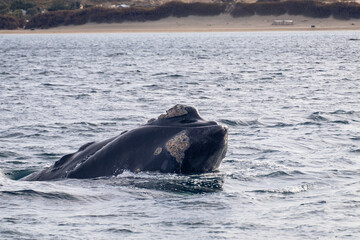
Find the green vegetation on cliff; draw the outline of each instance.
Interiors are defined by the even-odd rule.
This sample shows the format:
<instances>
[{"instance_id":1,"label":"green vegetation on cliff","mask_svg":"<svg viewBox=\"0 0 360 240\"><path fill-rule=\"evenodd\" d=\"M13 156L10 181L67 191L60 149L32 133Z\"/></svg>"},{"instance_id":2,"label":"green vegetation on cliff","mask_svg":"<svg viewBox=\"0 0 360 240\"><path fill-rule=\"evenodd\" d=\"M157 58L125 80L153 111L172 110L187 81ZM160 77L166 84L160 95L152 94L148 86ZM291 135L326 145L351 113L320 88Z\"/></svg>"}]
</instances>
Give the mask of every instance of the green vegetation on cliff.
<instances>
[{"instance_id":1,"label":"green vegetation on cliff","mask_svg":"<svg viewBox=\"0 0 360 240\"><path fill-rule=\"evenodd\" d=\"M12 16L8 16L0 15L0 29L7 29L11 30L19 28L18 27L23 25L20 20Z\"/></svg>"},{"instance_id":2,"label":"green vegetation on cliff","mask_svg":"<svg viewBox=\"0 0 360 240\"><path fill-rule=\"evenodd\" d=\"M107 23L131 21L150 21L159 20L170 16L177 17L186 17L191 15L198 16L215 16L224 13L229 14L233 17L242 17L256 15L271 15L278 16L283 14L296 15L303 15L308 17L325 18L332 16L335 18L345 20L353 18L360 18L360 5L355 3L347 3L341 2L329 4L316 1L304 1L294 0L277 2L269 1L264 1L253 3L200 3L196 2L192 3L175 2L171 2L155 7L124 7L114 8L94 7L79 9L80 3L74 0L53 0L47 12L43 13L37 13L41 10L35 7L30 1L20 0L16 0L11 2L10 7L13 11L9 16L0 16L0 29L15 29L16 27L35 28L49 28L64 25L78 25L90 22L103 23ZM25 22L21 12L17 12L23 10L31 11L31 17L28 16L28 22L24 25ZM0 1L0 14L2 9Z\"/></svg>"}]
</instances>

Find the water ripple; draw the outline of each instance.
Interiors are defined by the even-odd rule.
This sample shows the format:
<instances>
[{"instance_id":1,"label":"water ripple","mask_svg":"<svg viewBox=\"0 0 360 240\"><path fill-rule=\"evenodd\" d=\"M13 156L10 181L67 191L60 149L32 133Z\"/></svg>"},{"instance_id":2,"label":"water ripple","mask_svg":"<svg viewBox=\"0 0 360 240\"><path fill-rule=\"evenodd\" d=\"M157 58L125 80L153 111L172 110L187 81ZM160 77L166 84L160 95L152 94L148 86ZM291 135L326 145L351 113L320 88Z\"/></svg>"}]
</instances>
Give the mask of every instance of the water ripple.
<instances>
[{"instance_id":1,"label":"water ripple","mask_svg":"<svg viewBox=\"0 0 360 240\"><path fill-rule=\"evenodd\" d=\"M357 31L317 32L202 33L64 34L56 35L0 35L0 58L6 60L0 62L0 212L5 217L0 219L0 235L10 239L80 239L86 236L96 239L117 239L120 234L130 238L182 239L187 238L212 239L253 239L276 239L280 236L290 239L339 238L360 238L360 231L356 224L360 218L358 210L360 165L359 159L360 123L359 100L359 60L360 45L346 40L359 37ZM69 179L51 182L29 182L13 180L52 164L61 156L75 151L86 142L100 141L137 127L158 116L178 102L196 106L204 119L214 120L229 126L229 146L227 155L218 172L204 175L185 175L150 173L123 173L116 177L82 180Z\"/></svg>"},{"instance_id":2,"label":"water ripple","mask_svg":"<svg viewBox=\"0 0 360 240\"><path fill-rule=\"evenodd\" d=\"M29 189L28 190L8 191L0 191L1 194L15 196L22 197L41 198L52 200L62 200L75 201L79 201L79 199L73 195L61 192L42 192Z\"/></svg>"},{"instance_id":3,"label":"water ripple","mask_svg":"<svg viewBox=\"0 0 360 240\"><path fill-rule=\"evenodd\" d=\"M311 185L302 185L300 186L288 187L281 189L267 189L253 190L252 192L265 194L266 193L276 193L286 195L295 194L308 191L311 189Z\"/></svg>"}]
</instances>

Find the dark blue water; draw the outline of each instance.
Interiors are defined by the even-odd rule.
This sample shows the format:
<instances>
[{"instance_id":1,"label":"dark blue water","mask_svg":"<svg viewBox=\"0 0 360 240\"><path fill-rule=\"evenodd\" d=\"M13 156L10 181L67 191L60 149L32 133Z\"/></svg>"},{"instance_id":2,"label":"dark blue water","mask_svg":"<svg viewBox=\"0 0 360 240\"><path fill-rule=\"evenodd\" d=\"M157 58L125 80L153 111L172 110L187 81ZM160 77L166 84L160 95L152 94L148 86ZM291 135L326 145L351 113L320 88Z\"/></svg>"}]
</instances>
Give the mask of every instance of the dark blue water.
<instances>
[{"instance_id":1,"label":"dark blue water","mask_svg":"<svg viewBox=\"0 0 360 240\"><path fill-rule=\"evenodd\" d=\"M348 40L360 37L360 31L346 32L309 32L118 34L36 35L0 35L0 239L194 239L356 239L360 237L360 42ZM229 151L217 173L187 176L172 174L126 172L116 177L82 180L73 179L44 182L27 182L17 181L20 177L50 165L62 156L75 151L84 143L106 139L138 126L164 112L178 102L197 107L203 117L229 126Z\"/></svg>"}]
</instances>

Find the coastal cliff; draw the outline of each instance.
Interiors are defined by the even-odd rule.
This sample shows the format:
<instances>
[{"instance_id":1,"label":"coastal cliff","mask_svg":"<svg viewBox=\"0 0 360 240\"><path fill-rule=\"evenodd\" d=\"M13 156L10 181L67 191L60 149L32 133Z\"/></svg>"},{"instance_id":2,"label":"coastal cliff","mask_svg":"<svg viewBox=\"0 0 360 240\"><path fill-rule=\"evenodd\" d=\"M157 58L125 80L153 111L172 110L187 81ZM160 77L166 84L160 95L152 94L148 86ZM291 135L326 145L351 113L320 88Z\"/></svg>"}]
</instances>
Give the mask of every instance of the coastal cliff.
<instances>
[{"instance_id":1,"label":"coastal cliff","mask_svg":"<svg viewBox=\"0 0 360 240\"><path fill-rule=\"evenodd\" d=\"M14 16L0 15L0 29L15 29L19 28L32 29L46 29L61 26L76 25L80 25L88 23L113 23L154 21L172 17L181 18L191 16L217 16L223 14L227 14L234 18L254 16L278 16L286 14L292 16L302 16L316 18L326 18L331 17L342 20L356 19L360 19L360 4L345 2L326 3L315 1L302 1L293 0L281 2L257 2L253 3L235 2L203 3L197 2L192 3L176 2L170 2L154 7L120 7L114 8L98 7L94 7L72 10L67 10L49 11L37 14L28 19L18 18Z\"/></svg>"}]
</instances>

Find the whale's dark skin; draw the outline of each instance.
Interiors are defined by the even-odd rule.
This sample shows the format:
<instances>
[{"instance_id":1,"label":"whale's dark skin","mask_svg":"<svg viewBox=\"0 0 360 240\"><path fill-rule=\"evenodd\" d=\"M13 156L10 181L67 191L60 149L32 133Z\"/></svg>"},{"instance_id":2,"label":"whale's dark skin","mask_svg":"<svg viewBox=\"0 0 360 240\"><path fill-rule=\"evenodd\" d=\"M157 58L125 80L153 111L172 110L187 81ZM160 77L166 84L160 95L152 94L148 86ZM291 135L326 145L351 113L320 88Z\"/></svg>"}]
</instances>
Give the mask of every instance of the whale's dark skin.
<instances>
[{"instance_id":1,"label":"whale's dark skin","mask_svg":"<svg viewBox=\"0 0 360 240\"><path fill-rule=\"evenodd\" d=\"M227 128L218 124L213 121L206 121L200 117L196 109L190 106L176 105L164 114L133 130L125 132L116 137L100 142L94 142L83 145L77 152L70 154L64 156L53 165L39 172L34 173L22 179L31 181L50 180L64 178L92 178L117 175L123 171L128 170L133 172L146 171L157 171L167 173L181 173L186 174L207 172L216 170L225 156L227 149Z\"/></svg>"}]
</instances>

